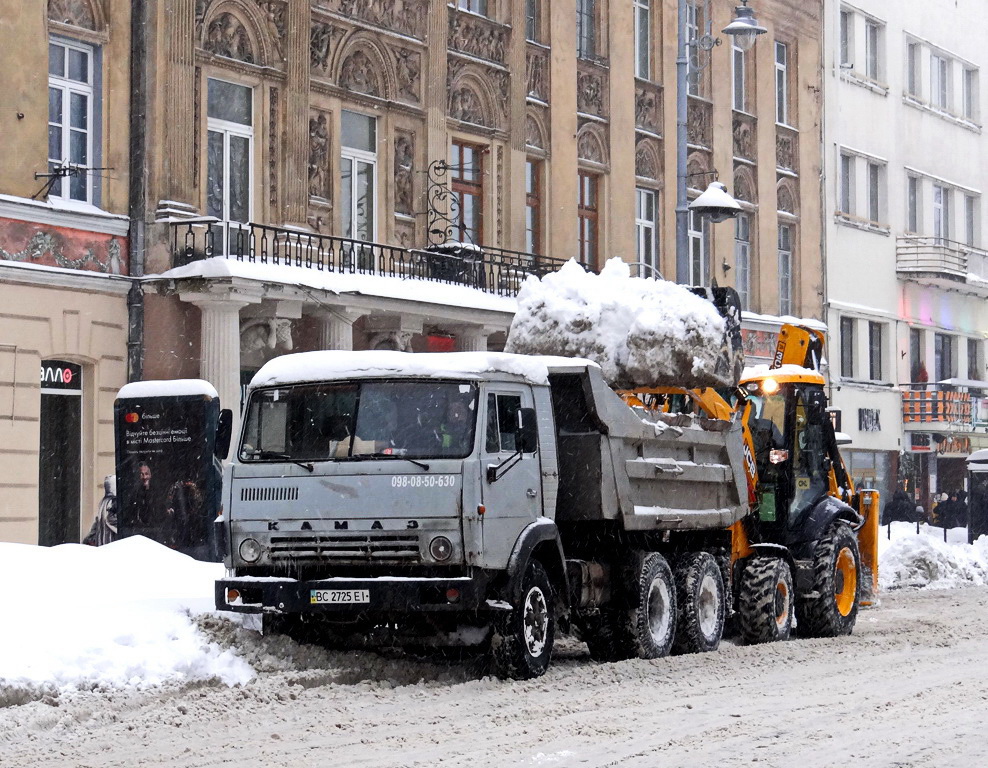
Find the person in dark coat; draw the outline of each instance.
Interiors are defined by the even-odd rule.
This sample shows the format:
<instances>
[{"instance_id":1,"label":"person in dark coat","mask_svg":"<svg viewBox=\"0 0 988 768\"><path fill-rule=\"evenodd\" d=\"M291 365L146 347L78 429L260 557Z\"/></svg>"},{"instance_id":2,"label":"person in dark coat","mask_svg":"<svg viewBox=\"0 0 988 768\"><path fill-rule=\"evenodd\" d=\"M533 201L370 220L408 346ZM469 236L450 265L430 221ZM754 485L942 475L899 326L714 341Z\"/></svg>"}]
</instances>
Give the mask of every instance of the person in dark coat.
<instances>
[{"instance_id":1,"label":"person in dark coat","mask_svg":"<svg viewBox=\"0 0 988 768\"><path fill-rule=\"evenodd\" d=\"M891 499L886 505L881 518L882 525L892 522L915 522L915 505L906 491L900 489L895 491Z\"/></svg>"}]
</instances>

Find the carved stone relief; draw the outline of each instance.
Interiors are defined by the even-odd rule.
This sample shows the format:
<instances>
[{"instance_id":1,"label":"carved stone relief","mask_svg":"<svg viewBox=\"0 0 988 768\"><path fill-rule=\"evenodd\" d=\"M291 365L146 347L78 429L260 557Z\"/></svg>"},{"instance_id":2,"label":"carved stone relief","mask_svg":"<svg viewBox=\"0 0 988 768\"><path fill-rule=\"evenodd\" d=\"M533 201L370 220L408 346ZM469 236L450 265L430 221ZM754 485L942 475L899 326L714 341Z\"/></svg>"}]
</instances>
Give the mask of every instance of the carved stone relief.
<instances>
[{"instance_id":1,"label":"carved stone relief","mask_svg":"<svg viewBox=\"0 0 988 768\"><path fill-rule=\"evenodd\" d=\"M293 350L292 320L284 318L246 318L241 321L240 342L241 363L247 367L257 368L277 355L289 352Z\"/></svg>"},{"instance_id":2,"label":"carved stone relief","mask_svg":"<svg viewBox=\"0 0 988 768\"><path fill-rule=\"evenodd\" d=\"M797 143L796 134L780 130L776 139L776 147L777 167L790 170L797 170Z\"/></svg>"},{"instance_id":3,"label":"carved stone relief","mask_svg":"<svg viewBox=\"0 0 988 768\"><path fill-rule=\"evenodd\" d=\"M635 158L636 176L652 180L658 180L659 176L659 151L658 144L653 138L642 138L637 141Z\"/></svg>"},{"instance_id":4,"label":"carved stone relief","mask_svg":"<svg viewBox=\"0 0 988 768\"><path fill-rule=\"evenodd\" d=\"M693 151L688 154L687 161L687 172L690 177L688 184L693 188L702 188L706 186L705 181L709 180L709 174L711 170L711 165L709 153L701 150L702 151Z\"/></svg>"},{"instance_id":5,"label":"carved stone relief","mask_svg":"<svg viewBox=\"0 0 988 768\"><path fill-rule=\"evenodd\" d=\"M777 194L777 209L782 212L790 214L794 216L798 215L798 196L790 179L783 179L778 183Z\"/></svg>"},{"instance_id":6,"label":"carved stone relief","mask_svg":"<svg viewBox=\"0 0 988 768\"><path fill-rule=\"evenodd\" d=\"M415 226L414 222L406 220L395 220L395 239L399 246L403 248L414 248L416 244L415 241Z\"/></svg>"},{"instance_id":7,"label":"carved stone relief","mask_svg":"<svg viewBox=\"0 0 988 768\"><path fill-rule=\"evenodd\" d=\"M344 61L340 71L339 85L344 88L374 96L382 96L380 77L369 57L358 49Z\"/></svg>"},{"instance_id":8,"label":"carved stone relief","mask_svg":"<svg viewBox=\"0 0 988 768\"><path fill-rule=\"evenodd\" d=\"M310 114L309 125L308 187L310 196L329 200L331 192L331 182L329 162L330 140L328 115L324 112L314 112Z\"/></svg>"},{"instance_id":9,"label":"carved stone relief","mask_svg":"<svg viewBox=\"0 0 988 768\"><path fill-rule=\"evenodd\" d=\"M734 156L752 161L756 160L755 126L753 118L734 113L733 122L733 134Z\"/></svg>"},{"instance_id":10,"label":"carved stone relief","mask_svg":"<svg viewBox=\"0 0 988 768\"><path fill-rule=\"evenodd\" d=\"M510 94L510 76L508 72L501 70L492 70L488 70L490 79L494 86L500 99L500 103L506 107Z\"/></svg>"},{"instance_id":11,"label":"carved stone relief","mask_svg":"<svg viewBox=\"0 0 988 768\"><path fill-rule=\"evenodd\" d=\"M449 31L448 42L449 48L501 64L505 62L505 51L507 39L507 29L492 21L451 10L449 17Z\"/></svg>"},{"instance_id":12,"label":"carved stone relief","mask_svg":"<svg viewBox=\"0 0 988 768\"><path fill-rule=\"evenodd\" d=\"M250 63L255 63L256 59L247 31L239 19L231 13L222 13L210 22L203 48L217 55Z\"/></svg>"},{"instance_id":13,"label":"carved stone relief","mask_svg":"<svg viewBox=\"0 0 988 768\"><path fill-rule=\"evenodd\" d=\"M414 135L407 132L400 131L395 134L394 147L395 213L412 216L414 212L413 186L414 172Z\"/></svg>"},{"instance_id":14,"label":"carved stone relief","mask_svg":"<svg viewBox=\"0 0 988 768\"><path fill-rule=\"evenodd\" d=\"M355 18L373 25L387 28L418 39L424 39L429 11L429 0L328 0L322 4L327 9L348 17Z\"/></svg>"},{"instance_id":15,"label":"carved stone relief","mask_svg":"<svg viewBox=\"0 0 988 768\"><path fill-rule=\"evenodd\" d=\"M546 141L542 129L537 120L532 114L526 115L526 145L540 149L547 150Z\"/></svg>"},{"instance_id":16,"label":"carved stone relief","mask_svg":"<svg viewBox=\"0 0 988 768\"><path fill-rule=\"evenodd\" d=\"M269 155L268 159L269 183L269 202L273 209L277 209L278 199L278 181L279 159L278 152L279 144L278 137L279 89L272 86L269 90L269 123L268 127L269 139Z\"/></svg>"},{"instance_id":17,"label":"carved stone relief","mask_svg":"<svg viewBox=\"0 0 988 768\"><path fill-rule=\"evenodd\" d=\"M735 168L734 175L734 191L733 195L735 199L751 203L757 203L756 186L751 168L747 166L738 164Z\"/></svg>"},{"instance_id":18,"label":"carved stone relief","mask_svg":"<svg viewBox=\"0 0 988 768\"><path fill-rule=\"evenodd\" d=\"M310 32L310 66L313 71L325 75L328 69L331 56L339 39L344 35L344 31L340 28L324 23L313 23Z\"/></svg>"},{"instance_id":19,"label":"carved stone relief","mask_svg":"<svg viewBox=\"0 0 988 768\"><path fill-rule=\"evenodd\" d=\"M449 96L448 111L449 116L460 121L491 127L491 122L485 114L481 100L471 87L464 85L452 91Z\"/></svg>"},{"instance_id":20,"label":"carved stone relief","mask_svg":"<svg viewBox=\"0 0 988 768\"><path fill-rule=\"evenodd\" d=\"M96 16L92 7L87 0L48 0L48 16L50 20L96 31Z\"/></svg>"},{"instance_id":21,"label":"carved stone relief","mask_svg":"<svg viewBox=\"0 0 988 768\"><path fill-rule=\"evenodd\" d=\"M578 158L599 164L606 164L606 158L605 149L601 137L591 127L584 127L578 134L577 142Z\"/></svg>"},{"instance_id":22,"label":"carved stone relief","mask_svg":"<svg viewBox=\"0 0 988 768\"><path fill-rule=\"evenodd\" d=\"M403 100L415 103L420 101L420 87L421 57L419 53L406 48L400 48L395 51L396 61L396 73L398 89L398 96Z\"/></svg>"},{"instance_id":23,"label":"carved stone relief","mask_svg":"<svg viewBox=\"0 0 988 768\"><path fill-rule=\"evenodd\" d=\"M710 148L711 144L711 104L690 98L688 106L687 127L688 143Z\"/></svg>"},{"instance_id":24,"label":"carved stone relief","mask_svg":"<svg viewBox=\"0 0 988 768\"><path fill-rule=\"evenodd\" d=\"M660 99L658 89L637 85L635 99L636 127L657 134L661 132Z\"/></svg>"},{"instance_id":25,"label":"carved stone relief","mask_svg":"<svg viewBox=\"0 0 988 768\"><path fill-rule=\"evenodd\" d=\"M604 98L604 82L603 77L594 72L580 71L577 77L577 111L602 117L606 117Z\"/></svg>"}]
</instances>

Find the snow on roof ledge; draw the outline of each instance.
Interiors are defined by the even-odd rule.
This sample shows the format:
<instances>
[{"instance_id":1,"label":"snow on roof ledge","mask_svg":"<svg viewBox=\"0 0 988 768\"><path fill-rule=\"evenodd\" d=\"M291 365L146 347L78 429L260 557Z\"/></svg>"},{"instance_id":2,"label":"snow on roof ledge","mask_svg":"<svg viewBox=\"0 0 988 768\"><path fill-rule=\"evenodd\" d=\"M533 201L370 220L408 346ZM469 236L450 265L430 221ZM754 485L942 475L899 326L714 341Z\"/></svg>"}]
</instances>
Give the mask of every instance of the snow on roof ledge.
<instances>
[{"instance_id":1,"label":"snow on roof ledge","mask_svg":"<svg viewBox=\"0 0 988 768\"><path fill-rule=\"evenodd\" d=\"M533 384L547 384L550 369L595 365L589 361L580 359L484 352L415 353L387 351L317 351L285 355L268 362L260 369L251 382L251 387L272 386L281 384L352 378L400 377L480 379L491 372L516 375Z\"/></svg>"},{"instance_id":2,"label":"snow on roof ledge","mask_svg":"<svg viewBox=\"0 0 988 768\"><path fill-rule=\"evenodd\" d=\"M749 323L758 323L769 324L780 328L784 324L801 325L816 330L827 332L827 324L821 321L813 318L799 318L789 315L778 316L758 314L747 311L742 311L742 325Z\"/></svg>"},{"instance_id":3,"label":"snow on roof ledge","mask_svg":"<svg viewBox=\"0 0 988 768\"><path fill-rule=\"evenodd\" d=\"M218 394L215 388L207 381L199 379L178 379L176 380L152 380L130 383L121 388L117 395L117 399L137 399L153 397L176 396L200 396L204 395L213 398L218 398Z\"/></svg>"}]
</instances>

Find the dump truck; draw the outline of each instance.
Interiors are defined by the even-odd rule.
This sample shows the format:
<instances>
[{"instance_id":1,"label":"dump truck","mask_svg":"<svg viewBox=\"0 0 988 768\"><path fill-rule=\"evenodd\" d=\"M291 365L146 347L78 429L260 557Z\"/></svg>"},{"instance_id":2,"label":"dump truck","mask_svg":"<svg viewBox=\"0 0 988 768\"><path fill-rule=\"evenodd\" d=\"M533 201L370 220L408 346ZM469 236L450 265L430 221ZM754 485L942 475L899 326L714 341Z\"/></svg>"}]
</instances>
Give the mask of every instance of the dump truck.
<instances>
[{"instance_id":1,"label":"dump truck","mask_svg":"<svg viewBox=\"0 0 988 768\"><path fill-rule=\"evenodd\" d=\"M221 610L260 613L265 628L346 647L385 643L405 646L472 645L485 648L496 674L526 679L545 672L558 628L576 628L596 659L657 658L669 653L714 650L723 635L731 576L732 528L749 514L741 421L635 410L606 385L597 366L585 360L487 353L310 352L280 357L264 365L249 385L241 439L225 473L222 527L228 575L216 583L216 605Z\"/></svg>"}]
</instances>

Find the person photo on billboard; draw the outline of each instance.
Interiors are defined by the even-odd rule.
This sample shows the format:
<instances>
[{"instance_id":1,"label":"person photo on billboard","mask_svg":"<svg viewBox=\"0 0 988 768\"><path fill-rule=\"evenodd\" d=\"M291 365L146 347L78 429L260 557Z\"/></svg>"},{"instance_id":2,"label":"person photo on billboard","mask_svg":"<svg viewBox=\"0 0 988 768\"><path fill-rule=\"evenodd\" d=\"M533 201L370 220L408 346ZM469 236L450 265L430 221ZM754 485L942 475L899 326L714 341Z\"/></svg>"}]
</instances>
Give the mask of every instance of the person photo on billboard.
<instances>
[{"instance_id":1,"label":"person photo on billboard","mask_svg":"<svg viewBox=\"0 0 988 768\"><path fill-rule=\"evenodd\" d=\"M146 461L139 461L138 466L138 483L130 503L129 517L131 526L142 528L156 527L159 523L156 507L156 487L152 480L153 476L150 464Z\"/></svg>"}]
</instances>

